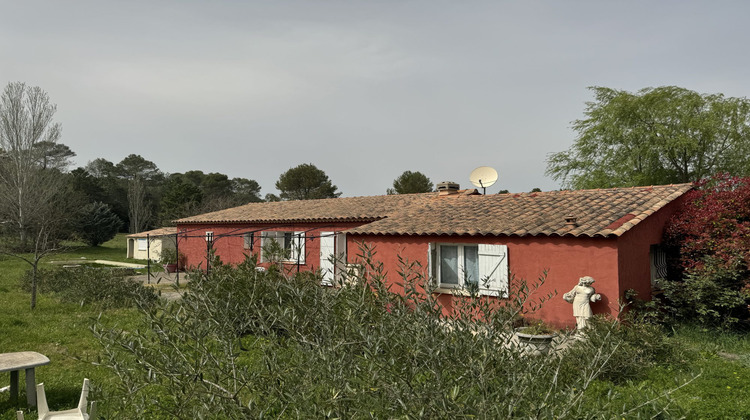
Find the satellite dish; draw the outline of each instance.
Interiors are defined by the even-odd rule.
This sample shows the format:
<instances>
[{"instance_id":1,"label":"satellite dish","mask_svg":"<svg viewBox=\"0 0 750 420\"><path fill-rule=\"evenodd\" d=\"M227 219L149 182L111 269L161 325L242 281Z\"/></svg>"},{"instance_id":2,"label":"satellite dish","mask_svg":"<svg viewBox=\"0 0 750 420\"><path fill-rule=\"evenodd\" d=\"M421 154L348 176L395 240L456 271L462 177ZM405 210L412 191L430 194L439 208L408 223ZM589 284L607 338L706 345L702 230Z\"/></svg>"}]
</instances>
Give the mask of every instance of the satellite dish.
<instances>
[{"instance_id":1,"label":"satellite dish","mask_svg":"<svg viewBox=\"0 0 750 420\"><path fill-rule=\"evenodd\" d=\"M480 166L472 171L470 175L470 180L473 185L477 187L483 188L483 193L486 194L486 188L494 185L498 178L498 174L496 170L490 167L484 166Z\"/></svg>"}]
</instances>

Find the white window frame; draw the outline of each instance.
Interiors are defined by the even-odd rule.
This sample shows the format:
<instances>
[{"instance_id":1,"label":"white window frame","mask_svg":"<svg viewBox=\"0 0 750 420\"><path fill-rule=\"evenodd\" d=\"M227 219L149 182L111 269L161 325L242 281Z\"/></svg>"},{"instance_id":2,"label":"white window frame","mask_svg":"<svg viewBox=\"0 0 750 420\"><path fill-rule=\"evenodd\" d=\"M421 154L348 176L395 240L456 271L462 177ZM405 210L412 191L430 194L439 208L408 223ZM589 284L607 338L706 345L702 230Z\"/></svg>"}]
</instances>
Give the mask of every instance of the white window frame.
<instances>
[{"instance_id":1,"label":"white window frame","mask_svg":"<svg viewBox=\"0 0 750 420\"><path fill-rule=\"evenodd\" d=\"M137 243L137 247L138 251L147 251L148 249L148 245L147 243L148 239L146 238L138 238L136 239Z\"/></svg>"},{"instance_id":2,"label":"white window frame","mask_svg":"<svg viewBox=\"0 0 750 420\"><path fill-rule=\"evenodd\" d=\"M243 248L252 250L253 248L253 244L255 237L254 231L249 233L245 233L243 236Z\"/></svg>"},{"instance_id":3,"label":"white window frame","mask_svg":"<svg viewBox=\"0 0 750 420\"><path fill-rule=\"evenodd\" d=\"M508 262L508 252L507 245L467 243L430 243L428 254L429 277L440 290L453 291L466 291L468 287L464 273L465 247L478 247L477 261L479 276L478 291L480 295L507 297L509 277ZM458 274L458 284L441 282L441 264L442 258L440 250L442 246L458 246L457 258Z\"/></svg>"},{"instance_id":4,"label":"white window frame","mask_svg":"<svg viewBox=\"0 0 750 420\"><path fill-rule=\"evenodd\" d=\"M287 260L282 260L283 263L297 264L299 262L300 265L305 264L305 231L263 231L261 234L261 247L260 251L261 255L261 262L267 262L263 255L263 249L269 240L279 242L282 248L290 250L290 256Z\"/></svg>"},{"instance_id":5,"label":"white window frame","mask_svg":"<svg viewBox=\"0 0 750 420\"><path fill-rule=\"evenodd\" d=\"M439 281L438 285L442 288L467 288L468 286L467 279L468 281L468 275L466 274L465 259L466 255L465 248L468 247L478 248L477 244L438 243L436 245L437 251L436 270ZM442 252L442 248L447 246L456 247L457 249L457 283L443 283L442 280L443 275L442 268L443 267L442 263L443 257Z\"/></svg>"}]
</instances>

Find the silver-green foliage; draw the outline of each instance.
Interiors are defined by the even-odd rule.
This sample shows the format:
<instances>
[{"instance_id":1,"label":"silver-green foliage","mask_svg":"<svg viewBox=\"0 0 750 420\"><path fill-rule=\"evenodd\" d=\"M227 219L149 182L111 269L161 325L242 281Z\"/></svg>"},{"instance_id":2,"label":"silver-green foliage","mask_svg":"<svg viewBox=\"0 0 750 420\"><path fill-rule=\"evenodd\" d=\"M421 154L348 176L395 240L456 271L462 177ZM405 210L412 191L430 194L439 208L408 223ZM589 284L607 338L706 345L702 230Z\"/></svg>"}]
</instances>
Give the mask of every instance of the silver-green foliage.
<instances>
[{"instance_id":1,"label":"silver-green foliage","mask_svg":"<svg viewBox=\"0 0 750 420\"><path fill-rule=\"evenodd\" d=\"M603 87L591 87L596 100L586 103L585 118L573 122L573 128L579 135L569 150L551 154L547 161L547 175L562 182L564 186L576 189L617 187L692 182L719 172L727 172L737 175L747 175L750 170L750 103L746 98L725 97L720 94L701 94L675 85L655 88L646 88L634 93Z\"/></svg>"},{"instance_id":2,"label":"silver-green foliage","mask_svg":"<svg viewBox=\"0 0 750 420\"><path fill-rule=\"evenodd\" d=\"M119 379L111 388L105 387L102 408L111 418L126 418L138 415L150 418L468 418L609 418L622 415L653 415L667 412L663 401L638 394L627 407L608 405L615 396L587 398L586 389L597 380L620 346L615 339L584 353L589 359L583 360L563 354L547 357L531 357L515 346L511 337L513 325L536 289L515 280L505 305L498 307L491 298L477 296L458 305L456 317L440 317L441 309L431 293L419 266L402 260L396 288L403 287L403 294L390 293L381 264L376 263L371 251L364 249L360 257L364 264L338 288L321 288L319 276L308 273L287 277L277 265L264 272L256 271L255 260L249 259L235 268L215 263L208 277L193 273L189 291L181 301L144 311L143 324L137 329L124 330L96 324L94 331L104 347L98 362L111 367Z\"/></svg>"},{"instance_id":3,"label":"silver-green foliage","mask_svg":"<svg viewBox=\"0 0 750 420\"><path fill-rule=\"evenodd\" d=\"M40 269L37 274L39 293L45 293L54 294L63 301L84 305L96 305L104 309L131 307L138 305L142 307L149 307L155 304L158 298L153 289L143 286L140 282L128 278L133 274L131 269L115 268L84 267ZM32 283L33 270L28 270L21 279L21 288L27 291L31 289Z\"/></svg>"}]
</instances>

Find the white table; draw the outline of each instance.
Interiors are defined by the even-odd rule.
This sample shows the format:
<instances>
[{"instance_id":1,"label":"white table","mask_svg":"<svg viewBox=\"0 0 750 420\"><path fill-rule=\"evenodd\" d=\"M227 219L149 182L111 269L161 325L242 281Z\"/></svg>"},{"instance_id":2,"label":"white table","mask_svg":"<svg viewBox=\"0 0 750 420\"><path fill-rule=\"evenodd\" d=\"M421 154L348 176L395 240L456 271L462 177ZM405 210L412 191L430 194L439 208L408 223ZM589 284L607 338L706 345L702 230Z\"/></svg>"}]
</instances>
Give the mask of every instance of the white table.
<instances>
[{"instance_id":1,"label":"white table","mask_svg":"<svg viewBox=\"0 0 750 420\"><path fill-rule=\"evenodd\" d=\"M37 352L25 351L26 352L0 353L0 372L10 371L10 398L12 403L16 405L18 397L19 370L25 370L27 402L30 407L37 405L36 396L35 367L49 364L50 360L45 356Z\"/></svg>"}]
</instances>

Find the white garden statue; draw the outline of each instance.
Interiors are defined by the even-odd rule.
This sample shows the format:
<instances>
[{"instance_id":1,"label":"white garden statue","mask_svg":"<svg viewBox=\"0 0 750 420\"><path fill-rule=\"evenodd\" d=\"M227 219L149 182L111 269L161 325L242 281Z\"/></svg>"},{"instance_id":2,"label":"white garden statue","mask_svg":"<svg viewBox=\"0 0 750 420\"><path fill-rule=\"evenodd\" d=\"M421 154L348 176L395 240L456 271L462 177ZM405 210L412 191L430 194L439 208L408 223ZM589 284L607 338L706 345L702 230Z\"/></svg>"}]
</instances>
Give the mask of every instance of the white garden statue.
<instances>
[{"instance_id":1,"label":"white garden statue","mask_svg":"<svg viewBox=\"0 0 750 420\"><path fill-rule=\"evenodd\" d=\"M586 276L580 278L578 284L570 291L563 295L563 299L568 302L573 304L573 314L576 319L576 326L577 330L582 330L588 325L588 321L592 316L591 303L601 300L601 295L596 293L594 288L590 285L594 283L593 277Z\"/></svg>"}]
</instances>

